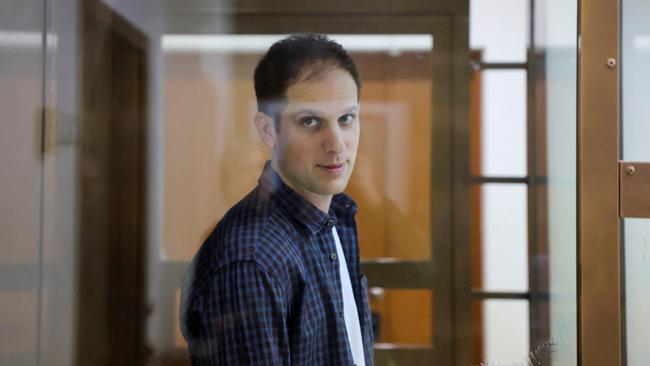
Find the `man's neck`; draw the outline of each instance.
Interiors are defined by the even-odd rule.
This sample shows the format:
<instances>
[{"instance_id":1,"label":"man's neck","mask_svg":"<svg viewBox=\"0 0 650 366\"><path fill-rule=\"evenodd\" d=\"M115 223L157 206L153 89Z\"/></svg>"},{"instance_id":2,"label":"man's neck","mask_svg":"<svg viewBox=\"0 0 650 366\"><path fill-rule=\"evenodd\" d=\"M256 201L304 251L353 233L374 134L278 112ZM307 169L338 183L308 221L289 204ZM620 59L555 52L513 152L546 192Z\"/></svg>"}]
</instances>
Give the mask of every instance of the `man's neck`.
<instances>
[{"instance_id":1,"label":"man's neck","mask_svg":"<svg viewBox=\"0 0 650 366\"><path fill-rule=\"evenodd\" d=\"M290 180L285 177L275 162L276 161L272 161L271 166L275 172L279 175L283 182L285 184L295 192L303 198L323 212L328 214L333 195L321 195L298 188L296 184L295 186Z\"/></svg>"}]
</instances>

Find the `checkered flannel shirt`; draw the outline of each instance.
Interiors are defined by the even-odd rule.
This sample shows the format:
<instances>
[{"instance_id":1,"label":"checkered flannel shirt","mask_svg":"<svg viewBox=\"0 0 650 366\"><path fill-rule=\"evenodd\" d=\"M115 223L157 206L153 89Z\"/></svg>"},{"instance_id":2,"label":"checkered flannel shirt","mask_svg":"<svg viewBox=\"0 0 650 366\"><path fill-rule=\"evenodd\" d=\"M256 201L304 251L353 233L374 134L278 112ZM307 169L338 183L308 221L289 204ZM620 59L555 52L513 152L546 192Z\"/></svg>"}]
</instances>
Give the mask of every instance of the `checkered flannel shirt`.
<instances>
[{"instance_id":1,"label":"checkered flannel shirt","mask_svg":"<svg viewBox=\"0 0 650 366\"><path fill-rule=\"evenodd\" d=\"M181 324L193 365L353 365L343 313L343 303L337 254L331 227L336 226L347 262L361 326L366 365L372 365L372 347L373 339L366 278L360 273L358 244L355 219L356 205L346 194L334 195L328 214L316 208L283 183L267 162L257 187L227 213L201 247L185 274L182 287Z\"/></svg>"}]
</instances>

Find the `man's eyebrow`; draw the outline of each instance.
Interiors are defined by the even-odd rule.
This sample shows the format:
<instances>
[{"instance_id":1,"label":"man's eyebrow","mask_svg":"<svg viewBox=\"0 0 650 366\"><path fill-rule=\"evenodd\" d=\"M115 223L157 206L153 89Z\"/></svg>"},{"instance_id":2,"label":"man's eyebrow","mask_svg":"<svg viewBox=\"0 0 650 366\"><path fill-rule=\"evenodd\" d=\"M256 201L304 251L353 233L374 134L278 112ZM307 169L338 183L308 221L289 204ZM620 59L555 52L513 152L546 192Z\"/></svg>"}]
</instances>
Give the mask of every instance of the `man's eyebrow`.
<instances>
[{"instance_id":1,"label":"man's eyebrow","mask_svg":"<svg viewBox=\"0 0 650 366\"><path fill-rule=\"evenodd\" d=\"M318 115L322 114L322 112L317 110L306 108L301 108L292 114L292 117L294 117L301 114ZM346 108L342 111L343 114L352 112L353 111L358 109L358 105L353 105Z\"/></svg>"},{"instance_id":2,"label":"man's eyebrow","mask_svg":"<svg viewBox=\"0 0 650 366\"><path fill-rule=\"evenodd\" d=\"M319 111L306 108L302 108L292 114L293 117L300 114L306 114L317 115L321 113Z\"/></svg>"},{"instance_id":3,"label":"man's eyebrow","mask_svg":"<svg viewBox=\"0 0 650 366\"><path fill-rule=\"evenodd\" d=\"M342 112L347 113L348 113L358 109L358 104L356 105L354 105L347 108Z\"/></svg>"}]
</instances>

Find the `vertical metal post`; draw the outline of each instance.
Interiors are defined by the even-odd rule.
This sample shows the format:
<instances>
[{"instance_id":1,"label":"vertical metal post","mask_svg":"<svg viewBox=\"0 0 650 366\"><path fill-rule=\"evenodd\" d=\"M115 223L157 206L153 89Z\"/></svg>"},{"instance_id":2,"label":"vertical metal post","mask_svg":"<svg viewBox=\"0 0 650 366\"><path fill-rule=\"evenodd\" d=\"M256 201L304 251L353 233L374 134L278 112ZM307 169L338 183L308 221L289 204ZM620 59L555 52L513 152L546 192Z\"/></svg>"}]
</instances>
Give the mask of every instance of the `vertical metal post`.
<instances>
[{"instance_id":1,"label":"vertical metal post","mask_svg":"<svg viewBox=\"0 0 650 366\"><path fill-rule=\"evenodd\" d=\"M619 106L619 72L617 64L619 59L619 0L581 0L579 8L579 43L580 51L578 63L579 82L578 97L578 181L578 356L580 366L616 366L622 364L621 297L621 275L620 224L618 213Z\"/></svg>"},{"instance_id":2,"label":"vertical metal post","mask_svg":"<svg viewBox=\"0 0 650 366\"><path fill-rule=\"evenodd\" d=\"M452 215L453 229L452 233L454 280L454 310L453 314L455 326L454 343L454 365L470 365L473 360L472 356L474 331L472 317L471 276L471 248L472 244L471 235L471 208L470 159L470 141L471 123L469 110L470 102L470 79L472 71L470 62L469 41L469 1L463 1L463 11L454 15L452 19L452 63L451 68L453 89L452 94L452 165L451 169L452 183Z\"/></svg>"},{"instance_id":3,"label":"vertical metal post","mask_svg":"<svg viewBox=\"0 0 650 366\"><path fill-rule=\"evenodd\" d=\"M540 327L538 314L539 304L537 300L538 296L538 285L537 276L538 272L535 259L538 254L537 249L537 179L538 173L537 169L536 128L535 91L535 53L534 32L535 18L534 14L535 0L529 0L529 9L528 13L529 19L527 65L526 83L527 97L527 165L528 169L527 176L528 183L527 187L528 259L528 291L530 295L528 304L529 310L529 328L530 350L534 349L540 341L539 332Z\"/></svg>"}]
</instances>

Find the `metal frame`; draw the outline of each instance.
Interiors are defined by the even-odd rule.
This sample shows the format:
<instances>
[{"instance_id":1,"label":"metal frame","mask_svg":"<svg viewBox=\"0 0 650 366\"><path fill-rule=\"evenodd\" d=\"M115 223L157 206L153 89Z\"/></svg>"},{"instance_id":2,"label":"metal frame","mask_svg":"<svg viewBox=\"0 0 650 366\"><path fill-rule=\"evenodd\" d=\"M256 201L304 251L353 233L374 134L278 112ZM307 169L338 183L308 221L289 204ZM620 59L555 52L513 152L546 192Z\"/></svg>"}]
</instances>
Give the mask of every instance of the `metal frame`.
<instances>
[{"instance_id":1,"label":"metal frame","mask_svg":"<svg viewBox=\"0 0 650 366\"><path fill-rule=\"evenodd\" d=\"M616 64L619 59L619 0L581 0L579 6L580 55L578 61L579 88L578 93L578 147L578 323L578 359L580 365L599 366L616 366L623 364L622 329L620 221L618 196L619 188L618 176L619 140L619 72Z\"/></svg>"},{"instance_id":2,"label":"metal frame","mask_svg":"<svg viewBox=\"0 0 650 366\"><path fill-rule=\"evenodd\" d=\"M535 0L529 0L529 19L528 50L526 67L527 73L526 77L527 87L527 149L528 153L527 160L528 174L527 205L528 216L527 220L528 228L528 288L529 330L530 348L531 352L538 347L541 342L549 340L547 332L549 326L541 315L543 306L541 302L548 299L547 293L548 289L540 289L539 276L549 276L546 272L541 270L538 265L537 257L541 254L538 245L539 238L538 219L540 212L538 208L539 185L547 182L542 183L537 179L539 175L538 162L539 156L537 135L538 111L536 107L536 89L537 67L535 51L536 47L535 28L536 23Z\"/></svg>"},{"instance_id":3,"label":"metal frame","mask_svg":"<svg viewBox=\"0 0 650 366\"><path fill-rule=\"evenodd\" d=\"M471 279L471 223L472 211L471 202L470 163L471 120L470 107L470 86L471 70L469 44L469 9L464 12L460 12L453 17L452 30L452 57L453 61L451 65L452 107L452 144L451 157L452 203L452 209L451 216L453 229L451 238L454 274L453 318L455 333L452 338L453 342L453 358L450 362L436 358L437 365L470 365L473 361L472 353L473 347L474 327L472 319ZM437 265L442 263L435 261Z\"/></svg>"},{"instance_id":4,"label":"metal frame","mask_svg":"<svg viewBox=\"0 0 650 366\"><path fill-rule=\"evenodd\" d=\"M620 218L650 218L650 163L646 162L640 162L622 161L619 163L620 199Z\"/></svg>"}]
</instances>

